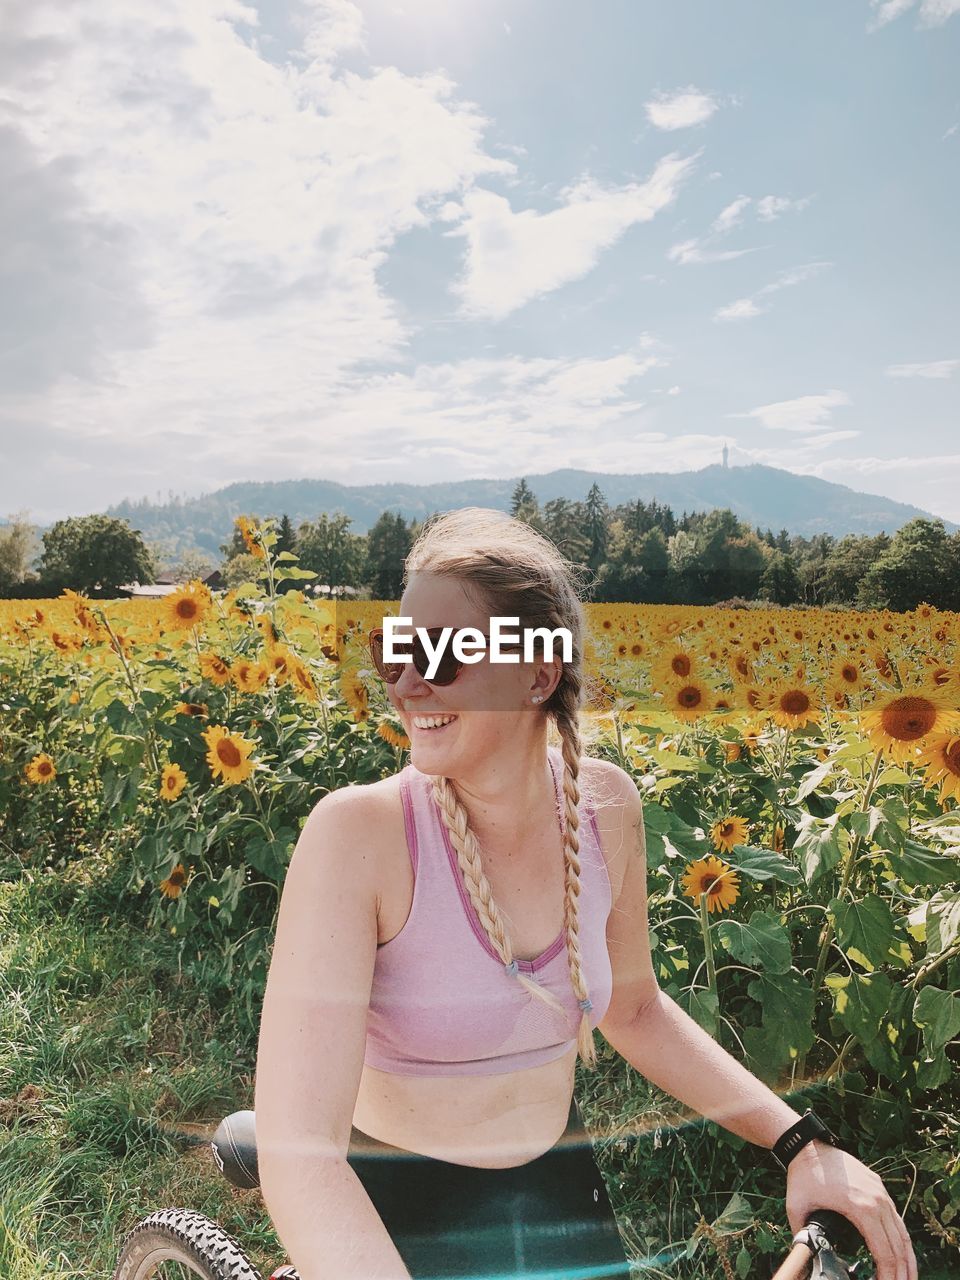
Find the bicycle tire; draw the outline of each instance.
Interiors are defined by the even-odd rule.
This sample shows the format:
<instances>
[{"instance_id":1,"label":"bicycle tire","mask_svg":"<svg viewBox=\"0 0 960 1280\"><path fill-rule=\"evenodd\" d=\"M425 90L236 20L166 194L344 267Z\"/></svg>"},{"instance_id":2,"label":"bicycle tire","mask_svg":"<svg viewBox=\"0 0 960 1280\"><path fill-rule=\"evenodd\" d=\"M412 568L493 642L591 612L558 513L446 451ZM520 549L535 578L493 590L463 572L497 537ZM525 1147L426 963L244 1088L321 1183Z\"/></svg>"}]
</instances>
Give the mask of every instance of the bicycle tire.
<instances>
[{"instance_id":1,"label":"bicycle tire","mask_svg":"<svg viewBox=\"0 0 960 1280\"><path fill-rule=\"evenodd\" d=\"M205 1280L262 1280L260 1273L251 1263L235 1240L213 1221L199 1212L180 1208L157 1210L140 1221L125 1238L113 1280L163 1280L165 1274L156 1270L165 1262L174 1262L189 1268L189 1273Z\"/></svg>"}]
</instances>

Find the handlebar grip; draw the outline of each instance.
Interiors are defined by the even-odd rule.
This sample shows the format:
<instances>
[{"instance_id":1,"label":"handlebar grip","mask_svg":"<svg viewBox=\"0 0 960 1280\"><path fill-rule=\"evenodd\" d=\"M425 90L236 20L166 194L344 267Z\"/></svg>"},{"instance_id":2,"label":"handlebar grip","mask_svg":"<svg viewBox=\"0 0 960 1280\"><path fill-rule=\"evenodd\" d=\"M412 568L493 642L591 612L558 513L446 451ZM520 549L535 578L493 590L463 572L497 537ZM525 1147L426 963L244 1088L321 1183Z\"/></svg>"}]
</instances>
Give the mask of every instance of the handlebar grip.
<instances>
[{"instance_id":1,"label":"handlebar grip","mask_svg":"<svg viewBox=\"0 0 960 1280\"><path fill-rule=\"evenodd\" d=\"M864 1238L851 1220L836 1211L828 1209L814 1209L807 1217L804 1225L808 1226L815 1222L828 1237L838 1253L849 1256L856 1254L865 1244Z\"/></svg>"}]
</instances>

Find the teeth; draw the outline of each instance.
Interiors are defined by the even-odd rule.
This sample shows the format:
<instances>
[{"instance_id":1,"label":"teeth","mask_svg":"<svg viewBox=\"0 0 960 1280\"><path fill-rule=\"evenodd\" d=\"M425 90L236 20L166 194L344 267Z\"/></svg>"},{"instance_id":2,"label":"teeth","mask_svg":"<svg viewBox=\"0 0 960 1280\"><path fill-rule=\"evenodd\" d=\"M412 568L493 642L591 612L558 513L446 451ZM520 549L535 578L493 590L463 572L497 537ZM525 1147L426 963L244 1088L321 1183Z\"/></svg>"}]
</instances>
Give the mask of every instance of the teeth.
<instances>
[{"instance_id":1,"label":"teeth","mask_svg":"<svg viewBox=\"0 0 960 1280\"><path fill-rule=\"evenodd\" d=\"M432 717L413 717L413 723L416 728L423 729L429 729L441 726L449 723L457 717L454 716L436 716Z\"/></svg>"}]
</instances>

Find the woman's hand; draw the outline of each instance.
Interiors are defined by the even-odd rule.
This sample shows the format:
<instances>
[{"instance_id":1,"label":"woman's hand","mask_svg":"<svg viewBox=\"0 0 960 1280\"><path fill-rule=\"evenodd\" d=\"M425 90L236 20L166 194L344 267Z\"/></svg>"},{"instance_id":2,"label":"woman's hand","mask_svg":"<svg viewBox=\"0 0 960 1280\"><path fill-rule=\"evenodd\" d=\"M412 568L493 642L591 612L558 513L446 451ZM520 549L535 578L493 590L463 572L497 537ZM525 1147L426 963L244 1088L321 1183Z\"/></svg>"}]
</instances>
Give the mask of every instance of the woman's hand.
<instances>
[{"instance_id":1,"label":"woman's hand","mask_svg":"<svg viewBox=\"0 0 960 1280\"><path fill-rule=\"evenodd\" d=\"M788 1163L785 1206L791 1230L795 1234L804 1227L806 1219L814 1209L831 1209L848 1218L860 1232L877 1266L876 1280L918 1280L918 1268L911 1241L895 1205L877 1174L852 1155L819 1140L814 1140L805 1145Z\"/></svg>"}]
</instances>

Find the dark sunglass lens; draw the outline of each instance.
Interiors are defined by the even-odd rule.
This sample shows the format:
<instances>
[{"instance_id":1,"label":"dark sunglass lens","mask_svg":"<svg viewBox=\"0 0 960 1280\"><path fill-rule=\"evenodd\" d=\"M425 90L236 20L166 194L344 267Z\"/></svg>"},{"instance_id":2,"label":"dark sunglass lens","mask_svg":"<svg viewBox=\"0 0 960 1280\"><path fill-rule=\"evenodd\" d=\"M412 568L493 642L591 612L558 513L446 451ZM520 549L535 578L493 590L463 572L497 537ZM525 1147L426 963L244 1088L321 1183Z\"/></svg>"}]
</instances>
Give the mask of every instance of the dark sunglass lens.
<instances>
[{"instance_id":1,"label":"dark sunglass lens","mask_svg":"<svg viewBox=\"0 0 960 1280\"><path fill-rule=\"evenodd\" d=\"M416 668L421 677L436 685L449 685L457 678L461 665L449 645L443 651L433 676L427 677L431 659L418 636L414 641L413 661ZM435 646L440 636L440 632L429 631L431 646Z\"/></svg>"},{"instance_id":2,"label":"dark sunglass lens","mask_svg":"<svg viewBox=\"0 0 960 1280\"><path fill-rule=\"evenodd\" d=\"M386 663L383 656L383 639L382 634L375 634L370 637L370 651L375 666L382 679L389 684L395 684L401 676L404 664L396 662Z\"/></svg>"}]
</instances>

